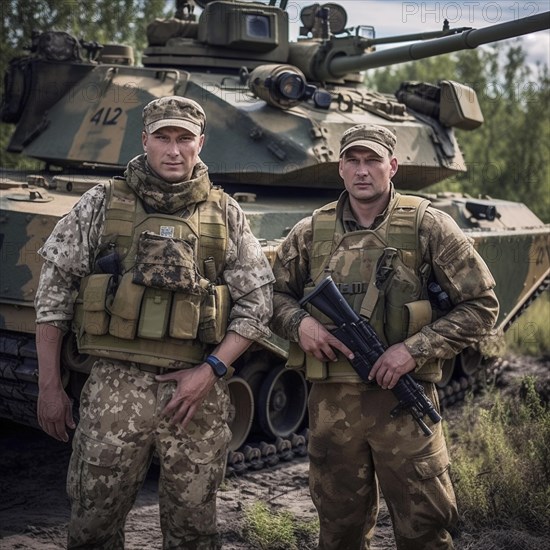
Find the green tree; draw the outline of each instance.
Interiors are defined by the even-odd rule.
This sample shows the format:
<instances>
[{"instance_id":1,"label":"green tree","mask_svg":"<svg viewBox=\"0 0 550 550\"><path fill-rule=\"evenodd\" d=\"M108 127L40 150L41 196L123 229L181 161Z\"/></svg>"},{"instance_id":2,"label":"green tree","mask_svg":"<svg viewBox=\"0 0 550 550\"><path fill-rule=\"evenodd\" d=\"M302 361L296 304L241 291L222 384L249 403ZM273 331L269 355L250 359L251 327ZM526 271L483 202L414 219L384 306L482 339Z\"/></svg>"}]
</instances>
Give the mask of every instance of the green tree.
<instances>
[{"instance_id":1,"label":"green tree","mask_svg":"<svg viewBox=\"0 0 550 550\"><path fill-rule=\"evenodd\" d=\"M443 182L431 187L431 191L447 189L454 184L462 191L472 195L483 194L526 203L545 222L550 221L550 126L548 122L550 99L550 82L548 65L539 65L534 72L526 62L526 53L520 43L513 41L512 45L500 44L480 49L464 51L378 70L367 74L367 84L381 91L390 92L397 90L401 81L414 80L436 83L440 79L451 79L467 84L476 91L485 120L481 127L472 132L456 131L468 168L468 173L454 177L452 181Z\"/></svg>"}]
</instances>

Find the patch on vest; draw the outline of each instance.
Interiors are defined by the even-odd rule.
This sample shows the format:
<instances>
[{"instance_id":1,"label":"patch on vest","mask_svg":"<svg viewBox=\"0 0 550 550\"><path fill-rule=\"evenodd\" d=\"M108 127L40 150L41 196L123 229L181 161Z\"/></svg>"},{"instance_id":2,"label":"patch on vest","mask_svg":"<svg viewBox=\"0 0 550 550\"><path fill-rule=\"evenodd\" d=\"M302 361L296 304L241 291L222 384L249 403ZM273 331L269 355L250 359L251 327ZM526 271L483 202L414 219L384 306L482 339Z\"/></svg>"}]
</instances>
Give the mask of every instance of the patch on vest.
<instances>
[{"instance_id":1,"label":"patch on vest","mask_svg":"<svg viewBox=\"0 0 550 550\"><path fill-rule=\"evenodd\" d=\"M160 236L170 238L174 238L175 228L174 226L160 226Z\"/></svg>"}]
</instances>

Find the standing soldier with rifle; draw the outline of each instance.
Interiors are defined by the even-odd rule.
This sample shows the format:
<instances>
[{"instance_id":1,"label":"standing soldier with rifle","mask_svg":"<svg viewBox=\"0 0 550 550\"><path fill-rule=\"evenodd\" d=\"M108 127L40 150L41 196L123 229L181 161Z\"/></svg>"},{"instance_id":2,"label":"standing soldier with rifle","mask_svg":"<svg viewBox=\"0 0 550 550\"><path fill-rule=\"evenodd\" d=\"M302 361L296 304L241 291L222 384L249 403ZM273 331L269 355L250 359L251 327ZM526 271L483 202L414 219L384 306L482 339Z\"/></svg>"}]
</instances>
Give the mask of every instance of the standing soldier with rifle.
<instances>
[{"instance_id":1,"label":"standing soldier with rifle","mask_svg":"<svg viewBox=\"0 0 550 550\"><path fill-rule=\"evenodd\" d=\"M457 507L449 473L449 458L437 412L429 407L439 407L435 383L441 378L441 362L482 339L492 328L499 312L492 275L470 241L449 216L431 207L428 200L395 192L391 179L399 166L394 154L396 136L385 127L361 124L348 129L341 138L339 172L346 188L337 202L325 206L297 224L279 248L274 265L275 282L273 330L291 341L288 368L305 368L306 377L313 383L309 399L310 435L309 446L311 495L320 517L320 550L369 548L378 514L379 483L392 517L397 548L401 550L453 549L450 531L457 520ZM300 307L329 275L339 293L361 320L367 319L381 341L379 352L367 371L361 371L354 339L344 339L346 326L334 330L335 318L309 306L308 312ZM403 403L396 389L413 378L433 424L426 431L407 403ZM319 305L319 296L310 303ZM404 414L394 415L401 408Z\"/></svg>"}]
</instances>

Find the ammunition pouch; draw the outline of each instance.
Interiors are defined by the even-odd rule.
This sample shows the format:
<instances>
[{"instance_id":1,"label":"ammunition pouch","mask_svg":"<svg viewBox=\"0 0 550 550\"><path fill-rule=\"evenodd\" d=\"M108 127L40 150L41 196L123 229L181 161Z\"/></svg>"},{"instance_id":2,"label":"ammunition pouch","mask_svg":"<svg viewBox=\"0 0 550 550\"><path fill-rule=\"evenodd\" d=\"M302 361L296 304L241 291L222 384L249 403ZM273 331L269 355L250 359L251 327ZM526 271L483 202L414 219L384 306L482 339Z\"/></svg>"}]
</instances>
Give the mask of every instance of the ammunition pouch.
<instances>
[{"instance_id":1,"label":"ammunition pouch","mask_svg":"<svg viewBox=\"0 0 550 550\"><path fill-rule=\"evenodd\" d=\"M200 294L191 294L135 284L133 272L126 272L116 288L116 276L105 274L92 275L84 279L79 297L76 302L73 322L80 351L84 353L164 366L170 366L161 358L171 349L178 350L176 356L172 351L169 357L179 357L182 361L195 362L202 358L207 345L220 343L227 330L230 307L230 297L228 287L224 285L211 285L208 293L199 286Z\"/></svg>"},{"instance_id":2,"label":"ammunition pouch","mask_svg":"<svg viewBox=\"0 0 550 550\"><path fill-rule=\"evenodd\" d=\"M116 288L116 277L110 274L96 274L87 278L86 283L81 291L83 298L83 303L81 319L82 327L88 334L98 335L107 334L109 326L109 309L112 303Z\"/></svg>"}]
</instances>

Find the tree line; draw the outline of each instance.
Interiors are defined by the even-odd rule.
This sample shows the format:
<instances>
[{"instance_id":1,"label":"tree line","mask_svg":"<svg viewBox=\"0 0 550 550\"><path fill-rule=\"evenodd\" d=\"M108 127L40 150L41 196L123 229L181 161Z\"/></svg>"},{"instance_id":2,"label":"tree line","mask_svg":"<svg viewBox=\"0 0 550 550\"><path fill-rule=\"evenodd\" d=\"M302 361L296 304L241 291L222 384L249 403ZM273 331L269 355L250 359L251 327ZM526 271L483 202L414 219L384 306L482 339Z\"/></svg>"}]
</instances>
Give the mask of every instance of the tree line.
<instances>
[{"instance_id":1,"label":"tree line","mask_svg":"<svg viewBox=\"0 0 550 550\"><path fill-rule=\"evenodd\" d=\"M436 83L440 80L452 80L468 85L476 91L484 119L483 125L473 131L455 131L469 171L428 188L432 192L447 190L467 193L473 196L485 195L525 203L545 222L550 222L550 77L548 65L542 63L533 68L527 63L525 50L519 40L511 43L499 43L495 45L388 67L367 73L366 84L382 92L395 92L403 81L416 81Z\"/></svg>"}]
</instances>

